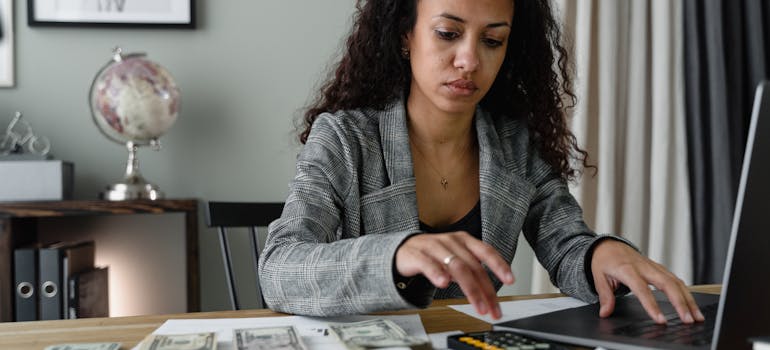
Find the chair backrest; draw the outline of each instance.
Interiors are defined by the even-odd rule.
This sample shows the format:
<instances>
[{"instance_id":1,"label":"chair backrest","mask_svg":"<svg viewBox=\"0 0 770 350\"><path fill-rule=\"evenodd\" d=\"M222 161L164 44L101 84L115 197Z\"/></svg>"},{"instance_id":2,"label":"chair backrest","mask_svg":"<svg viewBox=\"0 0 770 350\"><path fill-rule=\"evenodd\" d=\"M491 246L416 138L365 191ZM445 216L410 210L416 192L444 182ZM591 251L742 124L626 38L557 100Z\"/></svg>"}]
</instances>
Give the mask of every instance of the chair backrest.
<instances>
[{"instance_id":1,"label":"chair backrest","mask_svg":"<svg viewBox=\"0 0 770 350\"><path fill-rule=\"evenodd\" d=\"M230 297L231 305L234 310L240 310L240 305L235 288L235 282L232 267L232 259L228 237L228 228L244 227L249 229L249 236L251 245L252 265L256 279L257 289L260 295L260 307L264 308L266 306L260 289L257 265L260 250L257 227L267 227L270 222L280 217L283 210L284 203L224 202L211 201L207 203L206 220L208 227L218 227L220 245Z\"/></svg>"}]
</instances>

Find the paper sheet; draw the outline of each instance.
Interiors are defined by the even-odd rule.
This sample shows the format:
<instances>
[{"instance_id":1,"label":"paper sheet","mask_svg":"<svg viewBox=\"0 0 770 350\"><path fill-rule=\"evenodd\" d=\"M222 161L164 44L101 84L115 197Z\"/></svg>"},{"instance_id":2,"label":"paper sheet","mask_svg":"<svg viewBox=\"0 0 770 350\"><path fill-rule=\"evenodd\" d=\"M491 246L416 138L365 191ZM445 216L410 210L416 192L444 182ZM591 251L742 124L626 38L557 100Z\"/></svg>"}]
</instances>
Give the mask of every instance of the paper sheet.
<instances>
[{"instance_id":1,"label":"paper sheet","mask_svg":"<svg viewBox=\"0 0 770 350\"><path fill-rule=\"evenodd\" d=\"M491 324L503 322L570 308L579 307L588 304L572 297L558 297L556 298L537 299L501 302L500 305L502 313L502 318L498 320L494 320L488 315L479 315L471 304L455 305L450 305L451 308L488 323Z\"/></svg>"},{"instance_id":2,"label":"paper sheet","mask_svg":"<svg viewBox=\"0 0 770 350\"><path fill-rule=\"evenodd\" d=\"M373 319L389 319L402 327L407 334L423 339L428 340L428 336L425 331L419 315L378 316L353 316L322 318L295 316L250 318L191 319L172 319L167 321L151 334L178 334L208 332L217 332L217 350L235 350L232 341L234 329L242 328L269 327L289 325L295 326L309 350L338 350L346 348L329 331L327 326L328 322L355 322ZM407 348L388 348L394 350L409 349ZM132 349L139 350L139 344Z\"/></svg>"}]
</instances>

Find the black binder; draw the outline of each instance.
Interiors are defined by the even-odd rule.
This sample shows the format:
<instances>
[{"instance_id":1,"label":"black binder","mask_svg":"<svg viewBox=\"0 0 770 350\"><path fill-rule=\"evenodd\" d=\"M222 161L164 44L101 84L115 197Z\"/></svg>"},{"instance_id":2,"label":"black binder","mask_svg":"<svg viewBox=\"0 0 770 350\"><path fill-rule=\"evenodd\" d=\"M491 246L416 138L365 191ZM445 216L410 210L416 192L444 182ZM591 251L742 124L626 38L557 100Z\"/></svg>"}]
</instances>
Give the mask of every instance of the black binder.
<instances>
[{"instance_id":1,"label":"black binder","mask_svg":"<svg viewBox=\"0 0 770 350\"><path fill-rule=\"evenodd\" d=\"M70 275L93 268L95 251L93 240L75 243L54 243L39 250L39 310L40 320L49 320L64 319L68 311L67 305L68 301L66 283Z\"/></svg>"},{"instance_id":2,"label":"black binder","mask_svg":"<svg viewBox=\"0 0 770 350\"><path fill-rule=\"evenodd\" d=\"M37 269L38 257L38 249L34 247L19 248L14 250L14 283L15 305L15 321L34 321L38 319L37 308L38 305L36 289L38 285L38 273Z\"/></svg>"},{"instance_id":3,"label":"black binder","mask_svg":"<svg viewBox=\"0 0 770 350\"><path fill-rule=\"evenodd\" d=\"M96 317L109 317L108 269L108 267L102 267L71 275L68 281L68 313L67 317L70 319Z\"/></svg>"}]
</instances>

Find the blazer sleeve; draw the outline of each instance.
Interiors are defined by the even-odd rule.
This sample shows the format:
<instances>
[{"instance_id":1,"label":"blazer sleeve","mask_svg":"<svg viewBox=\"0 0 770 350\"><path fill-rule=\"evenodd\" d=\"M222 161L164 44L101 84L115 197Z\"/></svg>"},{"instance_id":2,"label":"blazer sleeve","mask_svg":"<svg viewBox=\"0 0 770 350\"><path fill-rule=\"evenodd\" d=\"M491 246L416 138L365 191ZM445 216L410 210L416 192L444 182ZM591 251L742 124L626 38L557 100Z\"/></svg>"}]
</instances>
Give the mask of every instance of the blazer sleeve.
<instances>
[{"instance_id":1,"label":"blazer sleeve","mask_svg":"<svg viewBox=\"0 0 770 350\"><path fill-rule=\"evenodd\" d=\"M396 287L392 271L395 252L401 242L415 232L399 232L383 234L358 235L357 230L345 231L343 221L350 208L345 205L357 205L353 202L346 203L349 191L358 191L354 183L358 165L355 154L345 136L345 130L329 118L321 116L315 122L310 135L298 158L296 175L289 187L289 194L281 217L269 225L266 245L259 261L259 273L261 289L267 306L276 311L303 315L322 316L369 313L376 311L409 308L415 307L403 299Z\"/></svg>"},{"instance_id":2,"label":"blazer sleeve","mask_svg":"<svg viewBox=\"0 0 770 350\"><path fill-rule=\"evenodd\" d=\"M552 283L564 293L590 303L598 302L598 296L593 284L590 263L593 249L598 242L605 239L613 239L621 241L638 250L632 243L620 237L609 235L597 235L584 223L582 210L574 197L570 194L567 182L548 164L536 156L530 159L530 179L537 189L531 204L523 226L524 236L532 247L537 258L548 272ZM616 291L616 295L627 293L628 289L623 286Z\"/></svg>"}]
</instances>

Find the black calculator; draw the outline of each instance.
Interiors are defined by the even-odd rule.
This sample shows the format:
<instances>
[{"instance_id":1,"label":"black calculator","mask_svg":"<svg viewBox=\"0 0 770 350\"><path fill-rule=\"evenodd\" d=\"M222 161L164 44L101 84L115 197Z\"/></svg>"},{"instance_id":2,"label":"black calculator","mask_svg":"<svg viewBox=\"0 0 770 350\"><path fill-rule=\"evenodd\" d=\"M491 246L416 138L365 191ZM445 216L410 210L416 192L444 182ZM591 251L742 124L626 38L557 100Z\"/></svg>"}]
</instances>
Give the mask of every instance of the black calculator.
<instances>
[{"instance_id":1,"label":"black calculator","mask_svg":"<svg viewBox=\"0 0 770 350\"><path fill-rule=\"evenodd\" d=\"M538 349L559 350L565 350L569 349L560 345L545 342L509 331L486 331L482 332L477 332L455 335L447 337L447 343L449 348L455 350L477 350L481 349L490 350L534 350Z\"/></svg>"}]
</instances>

